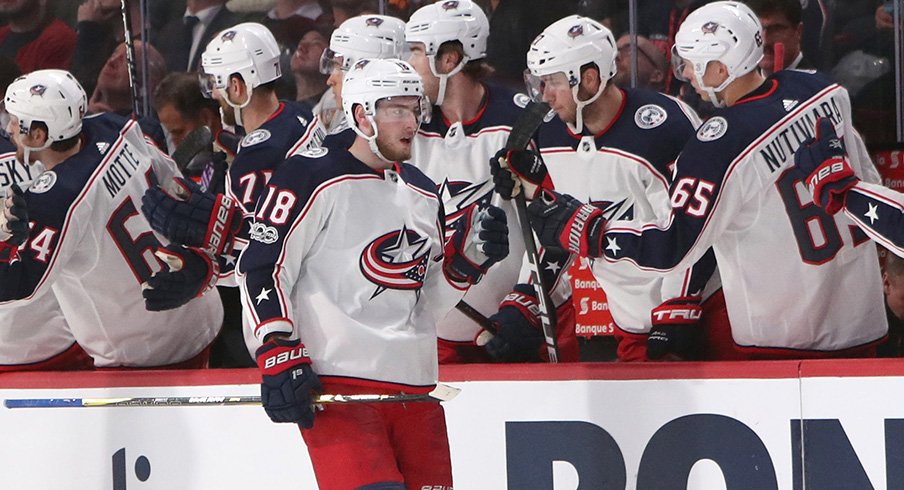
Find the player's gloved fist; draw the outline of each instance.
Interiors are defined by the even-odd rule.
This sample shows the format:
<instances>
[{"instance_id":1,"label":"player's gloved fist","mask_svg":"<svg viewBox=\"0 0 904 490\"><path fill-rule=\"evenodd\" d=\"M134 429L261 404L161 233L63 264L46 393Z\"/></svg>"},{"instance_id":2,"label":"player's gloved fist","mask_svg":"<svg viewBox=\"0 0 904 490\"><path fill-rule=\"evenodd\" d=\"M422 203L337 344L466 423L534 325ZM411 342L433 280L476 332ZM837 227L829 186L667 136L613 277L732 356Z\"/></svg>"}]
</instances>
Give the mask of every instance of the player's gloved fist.
<instances>
[{"instance_id":1,"label":"player's gloved fist","mask_svg":"<svg viewBox=\"0 0 904 490\"><path fill-rule=\"evenodd\" d=\"M831 214L837 213L844 205L846 192L859 181L848 162L843 142L837 135L830 119L825 117L817 119L815 137L805 141L795 154L795 164L801 172L807 176L805 181L814 198L814 202Z\"/></svg>"},{"instance_id":2,"label":"player's gloved fist","mask_svg":"<svg viewBox=\"0 0 904 490\"><path fill-rule=\"evenodd\" d=\"M548 174L547 168L538 153L530 150L511 150L501 149L490 160L490 167L496 192L500 194L504 199L510 199L518 195L523 188L526 200L533 200L543 188L552 189L552 183Z\"/></svg>"},{"instance_id":3,"label":"player's gloved fist","mask_svg":"<svg viewBox=\"0 0 904 490\"><path fill-rule=\"evenodd\" d=\"M456 221L454 232L445 245L444 256L444 268L448 277L454 281L476 284L492 265L504 259L509 253L508 231L506 215L502 209L491 205L478 209L476 204L471 206L463 216Z\"/></svg>"},{"instance_id":4,"label":"player's gloved fist","mask_svg":"<svg viewBox=\"0 0 904 490\"><path fill-rule=\"evenodd\" d=\"M142 291L147 311L160 311L178 308L215 286L218 276L218 264L206 251L193 247L186 247L175 244L171 244L156 250L155 255L167 266L167 270L162 270L152 275L142 286Z\"/></svg>"},{"instance_id":5,"label":"player's gloved fist","mask_svg":"<svg viewBox=\"0 0 904 490\"><path fill-rule=\"evenodd\" d=\"M667 355L674 359L681 360L690 360L699 359L702 348L703 336L702 329L699 323L702 313L701 296L686 296L668 299L651 311L652 327L647 342L647 357L653 360L660 359Z\"/></svg>"},{"instance_id":6,"label":"player's gloved fist","mask_svg":"<svg viewBox=\"0 0 904 490\"><path fill-rule=\"evenodd\" d=\"M532 227L536 233L541 244L552 250L560 250L564 249L581 256L594 257L602 257L605 220L601 209L591 204L582 202L566 194L561 194L551 190L543 190L540 196L528 206L528 213Z\"/></svg>"},{"instance_id":7,"label":"player's gloved fist","mask_svg":"<svg viewBox=\"0 0 904 490\"><path fill-rule=\"evenodd\" d=\"M149 188L142 198L142 212L148 220L152 228L176 243L208 250L214 255L228 254L232 251L235 234L241 226L241 215L233 199L221 194L215 194L203 191L198 184L183 178L175 178L166 189L159 186Z\"/></svg>"},{"instance_id":8,"label":"player's gloved fist","mask_svg":"<svg viewBox=\"0 0 904 490\"><path fill-rule=\"evenodd\" d=\"M29 216L26 202L24 196L24 192L18 185L14 184L11 187L12 194L7 196L2 202L2 209L0 209L0 242L4 242L9 246L13 246L17 247L22 245L26 242L29 235Z\"/></svg>"},{"instance_id":9,"label":"player's gloved fist","mask_svg":"<svg viewBox=\"0 0 904 490\"><path fill-rule=\"evenodd\" d=\"M528 284L518 284L502 301L498 312L489 318L496 328L495 335L483 346L494 359L506 362L526 362L539 360L539 348L544 342L539 316L539 306L534 288Z\"/></svg>"},{"instance_id":10,"label":"player's gloved fist","mask_svg":"<svg viewBox=\"0 0 904 490\"><path fill-rule=\"evenodd\" d=\"M262 345L256 352L256 360L262 374L261 395L263 407L273 422L282 423L297 423L304 428L312 428L315 415L313 401L315 394L321 390L321 382L311 366L311 361L303 344L298 340L291 340L276 336Z\"/></svg>"}]
</instances>

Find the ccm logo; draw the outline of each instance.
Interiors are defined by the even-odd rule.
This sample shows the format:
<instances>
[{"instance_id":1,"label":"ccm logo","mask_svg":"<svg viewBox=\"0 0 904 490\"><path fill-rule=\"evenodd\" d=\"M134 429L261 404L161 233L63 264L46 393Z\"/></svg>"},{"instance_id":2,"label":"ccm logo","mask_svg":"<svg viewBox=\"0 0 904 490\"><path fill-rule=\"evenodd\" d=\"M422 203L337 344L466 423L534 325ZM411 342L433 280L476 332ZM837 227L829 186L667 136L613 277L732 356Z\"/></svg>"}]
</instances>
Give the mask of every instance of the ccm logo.
<instances>
[{"instance_id":1,"label":"ccm logo","mask_svg":"<svg viewBox=\"0 0 904 490\"><path fill-rule=\"evenodd\" d=\"M701 318L702 312L699 308L689 308L687 309L675 308L664 310L654 310L652 313L654 320L658 321L671 320L683 320L696 321Z\"/></svg>"},{"instance_id":2,"label":"ccm logo","mask_svg":"<svg viewBox=\"0 0 904 490\"><path fill-rule=\"evenodd\" d=\"M816 186L822 181L833 174L846 173L850 172L849 167L845 159L841 158L830 160L823 164L810 179L810 185L811 189Z\"/></svg>"},{"instance_id":3,"label":"ccm logo","mask_svg":"<svg viewBox=\"0 0 904 490\"><path fill-rule=\"evenodd\" d=\"M264 368L268 369L290 361L307 358L308 356L307 351L305 347L299 347L290 351L285 351L273 357L266 359Z\"/></svg>"}]
</instances>

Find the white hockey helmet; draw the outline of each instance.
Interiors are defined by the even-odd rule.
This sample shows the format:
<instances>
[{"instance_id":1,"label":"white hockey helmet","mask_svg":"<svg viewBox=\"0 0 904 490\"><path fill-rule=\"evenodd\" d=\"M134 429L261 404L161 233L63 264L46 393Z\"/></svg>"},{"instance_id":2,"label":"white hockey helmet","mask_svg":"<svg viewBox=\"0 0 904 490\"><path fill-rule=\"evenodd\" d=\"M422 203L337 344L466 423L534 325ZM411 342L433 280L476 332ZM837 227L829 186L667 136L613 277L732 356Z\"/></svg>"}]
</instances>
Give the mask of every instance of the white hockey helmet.
<instances>
[{"instance_id":1,"label":"white hockey helmet","mask_svg":"<svg viewBox=\"0 0 904 490\"><path fill-rule=\"evenodd\" d=\"M5 96L5 109L18 119L20 134L27 134L35 121L47 125L48 141L42 148L32 148L38 150L48 147L54 142L69 139L79 134L82 128L82 120L87 110L87 97L85 91L72 74L65 70L53 69L44 69L35 71L17 78L7 88Z\"/></svg>"},{"instance_id":2,"label":"white hockey helmet","mask_svg":"<svg viewBox=\"0 0 904 490\"><path fill-rule=\"evenodd\" d=\"M719 108L722 104L714 94L722 91L735 79L755 70L763 56L763 37L761 24L755 13L743 3L731 1L718 1L703 6L691 13L682 23L675 37L675 43L672 49L672 60L674 72L677 78L687 81L683 74L686 63L691 65L697 84L710 95L711 102ZM710 61L718 61L725 65L729 75L718 87L706 87L701 80Z\"/></svg>"},{"instance_id":3,"label":"white hockey helmet","mask_svg":"<svg viewBox=\"0 0 904 490\"><path fill-rule=\"evenodd\" d=\"M226 88L230 75L239 74L247 86L252 89L268 82L278 79L281 75L279 60L280 52L278 45L272 33L264 26L258 23L249 22L236 25L222 31L210 41L202 55L202 86L208 92L214 88L222 90Z\"/></svg>"},{"instance_id":4,"label":"white hockey helmet","mask_svg":"<svg viewBox=\"0 0 904 490\"><path fill-rule=\"evenodd\" d=\"M424 116L429 110L429 105L424 94L422 81L419 75L411 65L404 61L396 59L361 59L344 76L341 96L344 113L350 126L358 135L367 140L371 149L383 160L389 161L381 155L376 145L377 127L375 119L378 102L395 97L418 97L419 103L415 116L418 123L422 122ZM361 105L374 130L374 135L367 135L359 128L354 115L354 107Z\"/></svg>"},{"instance_id":5,"label":"white hockey helmet","mask_svg":"<svg viewBox=\"0 0 904 490\"><path fill-rule=\"evenodd\" d=\"M363 15L347 19L332 33L328 49L324 50L320 62L320 72L327 75L332 72L336 58L341 57L340 69L346 73L358 60L366 58L387 59L391 58L402 59L406 57L407 46L405 42L405 23L396 17L377 15Z\"/></svg>"},{"instance_id":6,"label":"white hockey helmet","mask_svg":"<svg viewBox=\"0 0 904 490\"><path fill-rule=\"evenodd\" d=\"M525 82L532 98L537 102L542 101L542 77L558 73L563 73L572 89L573 97L577 104L576 123L572 130L577 133L582 132L582 110L584 106L593 102L601 95L608 82L617 72L616 58L618 53L616 41L611 31L595 20L577 15L572 15L559 20L548 26L532 43L527 54L527 69L525 73ZM581 101L578 97L581 75L581 68L590 63L595 64L598 68L601 83L597 93L588 100Z\"/></svg>"},{"instance_id":7,"label":"white hockey helmet","mask_svg":"<svg viewBox=\"0 0 904 490\"><path fill-rule=\"evenodd\" d=\"M460 71L468 61L485 58L489 33L489 21L480 6L469 0L446 0L423 6L412 14L405 27L405 34L407 43L420 43L424 45L424 53L428 60L431 71L440 81L439 93L435 104L442 105L447 79ZM435 58L442 44L456 40L461 43L463 50L463 60L449 73L441 74L437 72Z\"/></svg>"}]
</instances>

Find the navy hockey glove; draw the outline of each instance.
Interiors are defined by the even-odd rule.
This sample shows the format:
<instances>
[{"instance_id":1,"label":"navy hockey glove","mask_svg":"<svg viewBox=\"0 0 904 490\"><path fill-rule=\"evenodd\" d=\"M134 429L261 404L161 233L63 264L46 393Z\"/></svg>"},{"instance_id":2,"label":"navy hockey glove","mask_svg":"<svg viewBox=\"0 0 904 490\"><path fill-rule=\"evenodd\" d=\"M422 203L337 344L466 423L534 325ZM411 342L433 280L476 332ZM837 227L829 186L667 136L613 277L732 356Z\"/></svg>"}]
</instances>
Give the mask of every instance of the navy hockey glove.
<instances>
[{"instance_id":1,"label":"navy hockey glove","mask_svg":"<svg viewBox=\"0 0 904 490\"><path fill-rule=\"evenodd\" d=\"M167 265L168 270L162 270L153 274L142 286L142 291L147 311L160 311L174 309L187 303L215 286L218 276L218 264L202 249L171 244L165 247L158 248L155 255Z\"/></svg>"},{"instance_id":2,"label":"navy hockey glove","mask_svg":"<svg viewBox=\"0 0 904 490\"><path fill-rule=\"evenodd\" d=\"M506 215L502 209L491 205L478 209L476 204L470 207L464 215L455 222L455 230L445 245L444 256L444 267L447 277L456 282L466 282L470 284L476 284L492 265L504 259L509 253L508 231Z\"/></svg>"},{"instance_id":3,"label":"navy hockey glove","mask_svg":"<svg viewBox=\"0 0 904 490\"><path fill-rule=\"evenodd\" d=\"M233 199L221 194L214 194L203 191L198 184L183 178L175 178L168 191L158 186L149 188L142 198L142 212L154 230L176 243L208 250L215 256L231 253L235 236L242 224L241 215Z\"/></svg>"},{"instance_id":4,"label":"navy hockey glove","mask_svg":"<svg viewBox=\"0 0 904 490\"><path fill-rule=\"evenodd\" d=\"M501 149L490 160L490 167L496 192L502 197L507 200L511 199L524 189L526 200L533 200L542 189L553 189L547 168L538 153L530 150L511 150Z\"/></svg>"},{"instance_id":5,"label":"navy hockey glove","mask_svg":"<svg viewBox=\"0 0 904 490\"><path fill-rule=\"evenodd\" d=\"M507 362L520 362L539 361L539 347L544 343L544 337L541 331L538 302L534 288L528 284L517 284L513 291L504 298L497 313L489 317L496 330L494 337L483 346L489 354L496 360Z\"/></svg>"},{"instance_id":6,"label":"navy hockey glove","mask_svg":"<svg viewBox=\"0 0 904 490\"><path fill-rule=\"evenodd\" d=\"M11 187L12 194L7 196L2 203L2 211L0 211L0 241L6 242L9 245L18 247L22 245L27 241L29 234L29 216L26 202L24 196L24 192L18 185L14 184Z\"/></svg>"},{"instance_id":7,"label":"navy hockey glove","mask_svg":"<svg viewBox=\"0 0 904 490\"><path fill-rule=\"evenodd\" d=\"M297 423L303 428L312 429L315 415L313 401L314 395L322 389L321 382L311 366L311 361L303 344L298 340L291 340L276 336L262 345L256 352L256 360L262 374L261 392L262 404L267 414L274 423Z\"/></svg>"},{"instance_id":8,"label":"navy hockey glove","mask_svg":"<svg viewBox=\"0 0 904 490\"><path fill-rule=\"evenodd\" d=\"M686 296L668 299L651 311L652 327L647 342L647 357L652 360L660 359L667 355L676 360L693 360L701 358L703 336L702 327L698 324L702 314L701 296Z\"/></svg>"},{"instance_id":9,"label":"navy hockey glove","mask_svg":"<svg viewBox=\"0 0 904 490\"><path fill-rule=\"evenodd\" d=\"M566 194L560 194L551 190L543 190L542 195L528 206L528 213L532 227L536 233L541 244L552 250L560 250L564 249L581 256L594 257L602 257L605 219L603 217L602 210L592 204L584 203Z\"/></svg>"},{"instance_id":10,"label":"navy hockey glove","mask_svg":"<svg viewBox=\"0 0 904 490\"><path fill-rule=\"evenodd\" d=\"M815 203L831 214L835 214L843 207L847 191L859 181L848 162L843 141L837 135L830 118L818 118L816 125L815 138L811 138L805 141L795 154L795 164L801 172L807 176L805 181L812 195Z\"/></svg>"}]
</instances>

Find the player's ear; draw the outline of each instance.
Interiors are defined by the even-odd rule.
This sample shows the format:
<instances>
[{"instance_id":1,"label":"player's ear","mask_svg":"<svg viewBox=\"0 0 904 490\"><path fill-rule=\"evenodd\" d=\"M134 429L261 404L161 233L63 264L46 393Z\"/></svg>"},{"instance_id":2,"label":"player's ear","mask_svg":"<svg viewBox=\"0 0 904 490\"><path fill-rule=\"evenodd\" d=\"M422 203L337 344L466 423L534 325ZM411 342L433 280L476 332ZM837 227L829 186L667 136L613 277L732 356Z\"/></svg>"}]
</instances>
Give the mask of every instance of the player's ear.
<instances>
[{"instance_id":1,"label":"player's ear","mask_svg":"<svg viewBox=\"0 0 904 490\"><path fill-rule=\"evenodd\" d=\"M370 119L366 116L365 111L363 106L359 104L356 104L353 109L353 111L355 118L355 122L361 131L366 134L372 134L374 133L372 125Z\"/></svg>"},{"instance_id":2,"label":"player's ear","mask_svg":"<svg viewBox=\"0 0 904 490\"><path fill-rule=\"evenodd\" d=\"M33 124L27 136L31 143L35 143L27 146L37 147L41 147L47 142L48 138L48 132L45 126L38 124Z\"/></svg>"},{"instance_id":3,"label":"player's ear","mask_svg":"<svg viewBox=\"0 0 904 490\"><path fill-rule=\"evenodd\" d=\"M581 69L581 87L590 95L596 94L599 89L601 82L598 68L594 65Z\"/></svg>"}]
</instances>

